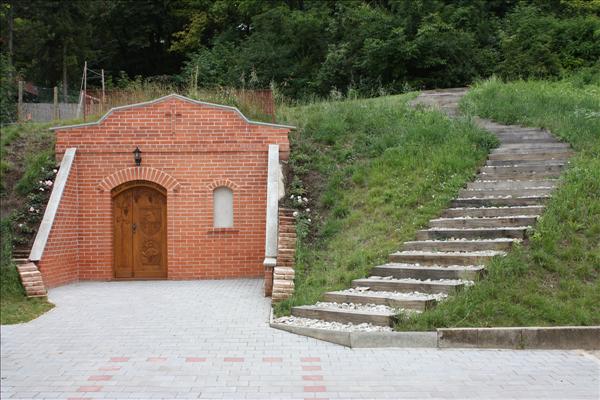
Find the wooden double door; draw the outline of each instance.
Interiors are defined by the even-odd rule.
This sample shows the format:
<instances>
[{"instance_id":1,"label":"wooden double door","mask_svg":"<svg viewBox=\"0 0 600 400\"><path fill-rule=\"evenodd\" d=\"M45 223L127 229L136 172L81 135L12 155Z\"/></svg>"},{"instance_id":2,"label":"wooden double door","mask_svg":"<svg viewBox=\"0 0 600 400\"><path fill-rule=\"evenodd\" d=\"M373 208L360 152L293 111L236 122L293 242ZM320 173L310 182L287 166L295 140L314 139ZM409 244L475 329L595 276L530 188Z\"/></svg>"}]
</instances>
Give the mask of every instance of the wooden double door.
<instances>
[{"instance_id":1,"label":"wooden double door","mask_svg":"<svg viewBox=\"0 0 600 400\"><path fill-rule=\"evenodd\" d=\"M166 195L163 189L156 185L145 182L129 182L117 188L113 193L114 257L114 276L118 279L158 279L167 277L167 220Z\"/></svg>"}]
</instances>

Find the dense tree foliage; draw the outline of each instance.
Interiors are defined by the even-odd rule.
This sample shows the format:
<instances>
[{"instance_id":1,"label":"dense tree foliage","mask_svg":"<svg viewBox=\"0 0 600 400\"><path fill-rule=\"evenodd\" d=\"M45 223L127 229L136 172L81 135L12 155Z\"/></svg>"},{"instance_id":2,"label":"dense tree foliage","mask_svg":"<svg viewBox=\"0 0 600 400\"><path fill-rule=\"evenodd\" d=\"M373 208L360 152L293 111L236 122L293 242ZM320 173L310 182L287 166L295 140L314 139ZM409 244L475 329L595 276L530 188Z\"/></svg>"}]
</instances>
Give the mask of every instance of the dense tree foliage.
<instances>
[{"instance_id":1,"label":"dense tree foliage","mask_svg":"<svg viewBox=\"0 0 600 400\"><path fill-rule=\"evenodd\" d=\"M353 90L365 95L400 92L408 88L443 87L467 84L478 78L497 74L505 78L552 78L585 67L600 67L600 0L200 0L3 0L1 9L2 45L10 65L25 79L47 86L60 84L78 87L84 59L93 67L104 68L112 77L166 75L175 82L188 83L192 77L201 88L219 85L255 87L265 87L273 82L288 96L326 95L331 92Z\"/></svg>"}]
</instances>

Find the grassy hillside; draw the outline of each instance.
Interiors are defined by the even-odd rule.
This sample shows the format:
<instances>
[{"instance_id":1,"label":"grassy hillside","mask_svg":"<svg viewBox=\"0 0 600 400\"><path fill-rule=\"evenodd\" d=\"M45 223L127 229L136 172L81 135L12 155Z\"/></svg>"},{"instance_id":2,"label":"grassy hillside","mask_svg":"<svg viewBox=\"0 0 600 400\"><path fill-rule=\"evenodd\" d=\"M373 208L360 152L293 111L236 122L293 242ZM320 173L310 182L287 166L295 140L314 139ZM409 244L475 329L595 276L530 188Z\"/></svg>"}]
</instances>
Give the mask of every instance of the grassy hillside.
<instances>
[{"instance_id":1,"label":"grassy hillside","mask_svg":"<svg viewBox=\"0 0 600 400\"><path fill-rule=\"evenodd\" d=\"M43 299L26 299L15 266L11 261L13 248L29 248L34 237L45 208L55 174L55 167L53 141L53 134L48 130L49 124L28 123L2 127L0 138L0 164L1 233L2 245L0 249L0 323L5 324L24 322L32 319L54 306Z\"/></svg>"},{"instance_id":2,"label":"grassy hillside","mask_svg":"<svg viewBox=\"0 0 600 400\"><path fill-rule=\"evenodd\" d=\"M531 81L505 84L494 79L475 86L463 100L462 107L466 112L506 123L547 128L563 140L571 144L577 152L563 178L560 187L556 190L527 245L512 252L506 257L494 260L485 279L470 289L443 303L433 310L399 324L398 329L426 329L455 326L586 325L600 325L600 84L583 84L580 78L568 81L554 82Z\"/></svg>"},{"instance_id":3,"label":"grassy hillside","mask_svg":"<svg viewBox=\"0 0 600 400\"><path fill-rule=\"evenodd\" d=\"M277 313L286 313L292 305L314 303L323 292L347 287L352 279L363 276L373 266L385 262L388 254L399 247L402 242L413 238L416 230L441 211L462 186L471 178L496 142L494 138L465 121L449 119L439 112L410 109L406 103L416 95L410 94L375 99L317 103L305 106L282 109L278 118L300 127L291 136L292 152L287 179L294 198L286 201L299 212L299 243L297 247L296 290L293 297L277 305Z\"/></svg>"}]
</instances>

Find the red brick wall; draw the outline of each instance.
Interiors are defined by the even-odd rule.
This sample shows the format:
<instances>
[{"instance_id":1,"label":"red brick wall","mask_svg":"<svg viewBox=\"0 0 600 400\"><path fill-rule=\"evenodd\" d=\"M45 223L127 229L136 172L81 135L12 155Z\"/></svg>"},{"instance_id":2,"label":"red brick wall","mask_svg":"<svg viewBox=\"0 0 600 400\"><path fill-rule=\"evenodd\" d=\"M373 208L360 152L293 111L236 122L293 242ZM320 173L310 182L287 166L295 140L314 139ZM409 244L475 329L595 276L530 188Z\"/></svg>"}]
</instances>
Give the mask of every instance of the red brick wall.
<instances>
[{"instance_id":1,"label":"red brick wall","mask_svg":"<svg viewBox=\"0 0 600 400\"><path fill-rule=\"evenodd\" d=\"M77 281L79 276L78 265L79 218L78 209L78 176L76 163L74 162L71 168L59 206L41 259L38 263L38 267L41 273L45 284L47 288L71 282ZM75 160L79 155L75 154Z\"/></svg>"},{"instance_id":2,"label":"red brick wall","mask_svg":"<svg viewBox=\"0 0 600 400\"><path fill-rule=\"evenodd\" d=\"M126 181L140 179L153 181L167 188L168 250L168 279L190 279L261 276L263 270L266 204L267 158L269 144L279 144L282 159L289 155L288 128L250 124L234 111L190 102L177 97L168 97L162 101L114 111L98 125L81 126L56 130L56 152L61 156L68 147L76 147L78 209L74 212L78 222L70 233L77 232L78 250L78 277L82 280L113 279L112 214L111 189ZM212 189L219 186L228 186L234 190L234 228L213 229ZM58 261L44 256L40 264L49 271L57 271ZM137 145L142 151L142 167L135 167L132 152ZM61 279L49 275L46 282L50 282L63 283ZM62 215L60 224L67 220Z\"/></svg>"}]
</instances>

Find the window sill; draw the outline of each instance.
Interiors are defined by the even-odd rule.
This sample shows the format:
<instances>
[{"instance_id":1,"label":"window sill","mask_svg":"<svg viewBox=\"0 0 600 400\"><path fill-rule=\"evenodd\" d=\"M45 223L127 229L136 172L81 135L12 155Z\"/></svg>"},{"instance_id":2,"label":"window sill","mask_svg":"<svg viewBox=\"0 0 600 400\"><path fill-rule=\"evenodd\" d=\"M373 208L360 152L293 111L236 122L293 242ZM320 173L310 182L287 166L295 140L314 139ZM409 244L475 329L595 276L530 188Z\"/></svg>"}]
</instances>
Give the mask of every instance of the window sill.
<instances>
[{"instance_id":1,"label":"window sill","mask_svg":"<svg viewBox=\"0 0 600 400\"><path fill-rule=\"evenodd\" d=\"M213 229L209 229L207 233L210 234L232 234L239 233L239 229L235 228L211 228Z\"/></svg>"}]
</instances>

